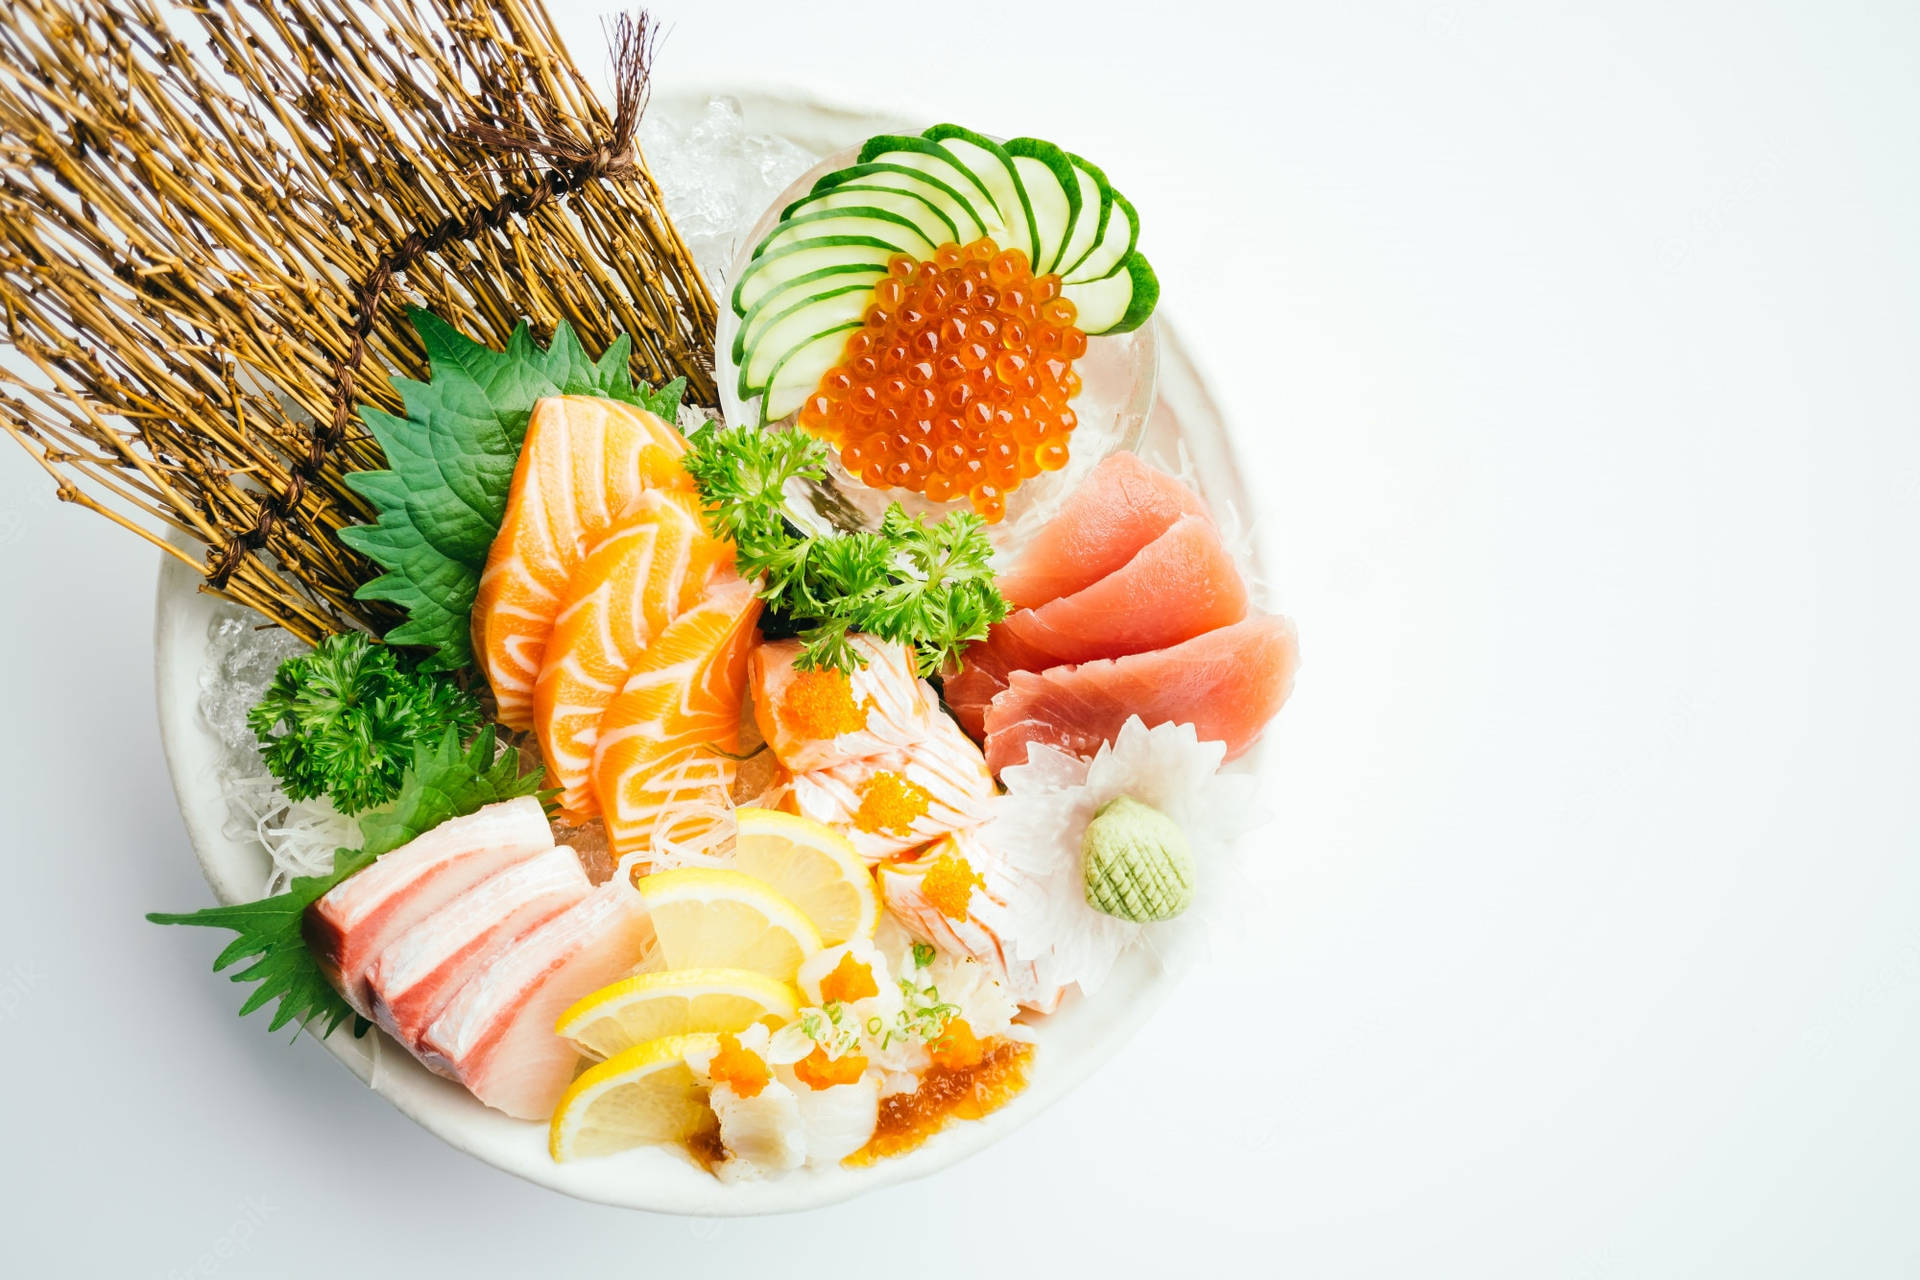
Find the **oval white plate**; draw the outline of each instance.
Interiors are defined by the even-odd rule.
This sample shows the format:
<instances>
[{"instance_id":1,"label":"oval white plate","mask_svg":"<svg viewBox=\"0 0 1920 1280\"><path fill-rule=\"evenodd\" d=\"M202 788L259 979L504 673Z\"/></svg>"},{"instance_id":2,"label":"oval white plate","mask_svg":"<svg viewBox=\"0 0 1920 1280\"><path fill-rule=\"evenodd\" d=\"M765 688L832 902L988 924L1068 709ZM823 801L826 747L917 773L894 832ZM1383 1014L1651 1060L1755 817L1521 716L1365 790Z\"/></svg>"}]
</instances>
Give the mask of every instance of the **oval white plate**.
<instances>
[{"instance_id":1,"label":"oval white plate","mask_svg":"<svg viewBox=\"0 0 1920 1280\"><path fill-rule=\"evenodd\" d=\"M941 1169L1003 1137L1069 1092L1119 1049L1170 992L1177 978L1151 954L1138 948L1124 958L1095 1000L1070 997L1060 1011L1036 1025L1037 1047L1029 1087L1009 1105L984 1120L956 1124L910 1155L862 1169L807 1170L759 1183L723 1185L675 1150L656 1148L558 1166L547 1155L545 1126L512 1120L481 1105L462 1089L428 1072L376 1031L357 1041L344 1027L322 1042L331 1053L402 1112L452 1145L515 1175L586 1200L659 1212L725 1216L777 1213L822 1206ZM156 607L156 679L161 737L179 806L205 876L223 903L258 897L269 867L264 848L226 835L227 802L216 781L223 748L197 710L216 600L197 591L197 575L170 557L163 557ZM1217 512L1229 503L1243 515L1252 514L1230 440L1173 327L1161 319L1159 392L1142 447L1143 456L1169 469L1187 468ZM897 119L839 109L793 95L737 92L749 131L783 135L821 154L899 126ZM661 94L649 110L693 114L706 101L706 94ZM1258 749L1235 768L1258 768Z\"/></svg>"}]
</instances>

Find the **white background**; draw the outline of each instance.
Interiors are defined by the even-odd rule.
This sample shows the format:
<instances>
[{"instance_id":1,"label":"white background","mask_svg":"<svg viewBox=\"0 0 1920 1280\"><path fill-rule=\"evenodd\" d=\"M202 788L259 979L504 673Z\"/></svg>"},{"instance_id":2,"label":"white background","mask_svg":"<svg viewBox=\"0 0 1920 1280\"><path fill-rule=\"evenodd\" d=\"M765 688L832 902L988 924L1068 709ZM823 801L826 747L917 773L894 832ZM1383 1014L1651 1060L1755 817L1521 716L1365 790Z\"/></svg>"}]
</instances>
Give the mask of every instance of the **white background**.
<instances>
[{"instance_id":1,"label":"white background","mask_svg":"<svg viewBox=\"0 0 1920 1280\"><path fill-rule=\"evenodd\" d=\"M1062 142L1102 163L1139 206L1166 300L1240 434L1285 608L1300 620L1307 665L1278 727L1277 812L1247 916L1142 1036L1077 1095L1000 1146L939 1178L803 1217L714 1224L628 1214L567 1201L470 1162L395 1114L314 1046L233 1018L241 992L207 973L216 938L144 925L141 912L207 901L172 803L154 726L149 636L155 555L105 523L59 505L18 452L0 452L0 599L10 600L0 778L9 835L0 929L6 1248L13 1274L352 1275L951 1275L1257 1273L1311 1276L1895 1276L1920 1274L1920 859L1916 845L1920 644L1913 556L1920 461L1920 10L1903 3L1283 5L674 3L660 83L766 82ZM582 62L602 64L597 4L557 4Z\"/></svg>"}]
</instances>

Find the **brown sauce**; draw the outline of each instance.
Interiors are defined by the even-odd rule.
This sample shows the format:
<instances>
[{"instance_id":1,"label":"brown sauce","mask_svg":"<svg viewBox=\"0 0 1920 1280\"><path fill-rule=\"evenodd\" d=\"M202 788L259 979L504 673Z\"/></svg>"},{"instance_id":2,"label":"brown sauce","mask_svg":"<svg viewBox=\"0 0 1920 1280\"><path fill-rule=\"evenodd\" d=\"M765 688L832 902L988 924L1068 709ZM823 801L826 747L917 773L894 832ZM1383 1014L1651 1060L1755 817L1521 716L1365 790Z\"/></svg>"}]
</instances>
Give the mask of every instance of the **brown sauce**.
<instances>
[{"instance_id":1,"label":"brown sauce","mask_svg":"<svg viewBox=\"0 0 1920 1280\"><path fill-rule=\"evenodd\" d=\"M861 1167L915 1150L955 1119L977 1120L1005 1105L1024 1088L1033 1046L1019 1041L997 1040L977 1065L959 1069L931 1068L913 1092L893 1095L881 1101L875 1133L866 1146L843 1161L850 1166Z\"/></svg>"}]
</instances>

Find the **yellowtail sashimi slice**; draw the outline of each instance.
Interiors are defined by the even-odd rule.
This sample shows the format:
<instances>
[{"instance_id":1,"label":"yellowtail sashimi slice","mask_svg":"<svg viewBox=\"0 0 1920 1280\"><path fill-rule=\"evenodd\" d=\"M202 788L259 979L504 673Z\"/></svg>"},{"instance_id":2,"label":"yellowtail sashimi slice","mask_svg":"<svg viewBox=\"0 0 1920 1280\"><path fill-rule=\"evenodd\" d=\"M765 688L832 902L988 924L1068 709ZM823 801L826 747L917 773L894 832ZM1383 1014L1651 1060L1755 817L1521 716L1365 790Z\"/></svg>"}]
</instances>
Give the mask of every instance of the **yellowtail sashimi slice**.
<instances>
[{"instance_id":1,"label":"yellowtail sashimi slice","mask_svg":"<svg viewBox=\"0 0 1920 1280\"><path fill-rule=\"evenodd\" d=\"M584 822L600 811L591 783L592 758L602 716L644 650L688 604L703 593L715 573L731 567L731 545L707 535L695 493L677 490L652 490L642 494L626 518L591 551L575 573L553 628L533 697L534 725L552 784L561 788L560 805L569 821Z\"/></svg>"},{"instance_id":2,"label":"yellowtail sashimi slice","mask_svg":"<svg viewBox=\"0 0 1920 1280\"><path fill-rule=\"evenodd\" d=\"M601 398L572 396L546 398L535 405L517 464L502 525L490 549L472 612L473 649L497 699L500 721L516 731L533 728L532 700L549 636L572 577L592 545L602 539L646 489L692 487L681 461L687 445L672 425L637 407Z\"/></svg>"},{"instance_id":3,"label":"yellowtail sashimi slice","mask_svg":"<svg viewBox=\"0 0 1920 1280\"><path fill-rule=\"evenodd\" d=\"M591 776L615 856L648 852L658 837L699 848L724 829L731 813L728 797L738 766L726 753L737 753L747 667L761 605L751 584L736 578L719 582L701 602L670 624L640 657L601 718Z\"/></svg>"}]
</instances>

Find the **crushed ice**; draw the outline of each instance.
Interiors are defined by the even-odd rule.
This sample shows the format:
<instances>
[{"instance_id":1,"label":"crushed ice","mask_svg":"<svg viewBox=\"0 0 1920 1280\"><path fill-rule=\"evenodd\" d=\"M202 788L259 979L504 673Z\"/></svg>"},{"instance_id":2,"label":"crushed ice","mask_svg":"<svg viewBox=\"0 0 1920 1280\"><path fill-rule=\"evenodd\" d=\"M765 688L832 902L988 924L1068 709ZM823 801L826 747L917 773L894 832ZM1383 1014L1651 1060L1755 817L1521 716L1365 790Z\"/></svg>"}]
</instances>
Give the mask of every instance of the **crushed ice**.
<instances>
[{"instance_id":1,"label":"crushed ice","mask_svg":"<svg viewBox=\"0 0 1920 1280\"><path fill-rule=\"evenodd\" d=\"M707 101L704 111L690 122L681 124L656 111L644 116L639 137L649 168L662 191L667 211L718 296L726 296L725 275L742 242L771 200L814 164L818 157L781 138L747 132L740 103L732 97L716 95Z\"/></svg>"},{"instance_id":2,"label":"crushed ice","mask_svg":"<svg viewBox=\"0 0 1920 1280\"><path fill-rule=\"evenodd\" d=\"M331 870L335 850L360 844L357 823L337 811L327 799L291 801L265 765L246 715L264 694L281 662L307 651L308 646L278 627L263 624L249 611L222 604L210 624L208 649L200 680L199 713L224 750L216 776L229 808L223 833L231 839L259 841L272 863L261 896L282 892L291 878Z\"/></svg>"}]
</instances>

